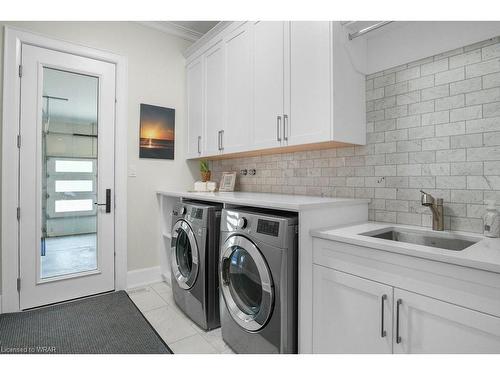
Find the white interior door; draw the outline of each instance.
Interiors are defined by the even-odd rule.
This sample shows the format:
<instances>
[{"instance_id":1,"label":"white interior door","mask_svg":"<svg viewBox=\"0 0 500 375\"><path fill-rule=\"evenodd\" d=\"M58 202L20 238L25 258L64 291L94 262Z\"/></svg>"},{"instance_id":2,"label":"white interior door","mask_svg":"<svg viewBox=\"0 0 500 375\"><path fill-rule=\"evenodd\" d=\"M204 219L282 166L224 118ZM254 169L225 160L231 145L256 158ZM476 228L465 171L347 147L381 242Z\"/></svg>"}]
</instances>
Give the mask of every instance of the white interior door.
<instances>
[{"instance_id":1,"label":"white interior door","mask_svg":"<svg viewBox=\"0 0 500 375\"><path fill-rule=\"evenodd\" d=\"M19 190L20 222L19 245L20 249L20 308L25 309L107 291L114 290L114 134L115 112L115 65L97 60L23 44L22 49L21 108L20 133L21 137Z\"/></svg>"},{"instance_id":2,"label":"white interior door","mask_svg":"<svg viewBox=\"0 0 500 375\"><path fill-rule=\"evenodd\" d=\"M392 302L393 288L387 285L376 282L320 266L314 265L313 317L313 353L337 353L357 354L392 353Z\"/></svg>"}]
</instances>

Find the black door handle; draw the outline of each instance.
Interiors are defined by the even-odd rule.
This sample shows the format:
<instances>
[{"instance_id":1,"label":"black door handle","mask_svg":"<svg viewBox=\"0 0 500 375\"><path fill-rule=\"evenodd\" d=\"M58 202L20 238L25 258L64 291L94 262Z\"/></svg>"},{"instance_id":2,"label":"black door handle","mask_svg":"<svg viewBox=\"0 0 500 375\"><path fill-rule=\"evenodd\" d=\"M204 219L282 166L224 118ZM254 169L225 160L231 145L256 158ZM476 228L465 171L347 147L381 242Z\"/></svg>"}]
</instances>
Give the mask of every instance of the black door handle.
<instances>
[{"instance_id":1,"label":"black door handle","mask_svg":"<svg viewBox=\"0 0 500 375\"><path fill-rule=\"evenodd\" d=\"M98 206L103 206L107 207L105 209L106 214L111 212L111 189L106 189L106 202L104 203L99 203L95 202L94 204Z\"/></svg>"}]
</instances>

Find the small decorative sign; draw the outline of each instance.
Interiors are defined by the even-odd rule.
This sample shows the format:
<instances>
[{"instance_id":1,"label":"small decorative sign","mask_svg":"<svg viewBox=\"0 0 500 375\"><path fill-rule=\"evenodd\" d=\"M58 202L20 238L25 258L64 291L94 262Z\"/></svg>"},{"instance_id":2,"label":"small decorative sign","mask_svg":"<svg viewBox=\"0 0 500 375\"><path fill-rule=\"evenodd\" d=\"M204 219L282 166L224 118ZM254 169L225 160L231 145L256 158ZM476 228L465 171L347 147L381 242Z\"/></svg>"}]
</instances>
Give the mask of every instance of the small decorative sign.
<instances>
[{"instance_id":1,"label":"small decorative sign","mask_svg":"<svg viewBox=\"0 0 500 375\"><path fill-rule=\"evenodd\" d=\"M145 104L140 104L140 143L139 158L168 159L174 160L175 142L175 109Z\"/></svg>"}]
</instances>

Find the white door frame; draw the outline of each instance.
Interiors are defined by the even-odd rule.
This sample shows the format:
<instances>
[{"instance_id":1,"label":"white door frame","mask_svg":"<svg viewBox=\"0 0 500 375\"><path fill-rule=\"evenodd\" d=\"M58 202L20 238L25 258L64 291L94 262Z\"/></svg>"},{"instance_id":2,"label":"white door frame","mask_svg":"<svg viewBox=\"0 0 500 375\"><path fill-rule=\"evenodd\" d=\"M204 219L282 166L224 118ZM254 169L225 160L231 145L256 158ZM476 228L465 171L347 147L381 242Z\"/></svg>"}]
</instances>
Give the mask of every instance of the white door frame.
<instances>
[{"instance_id":1,"label":"white door frame","mask_svg":"<svg viewBox=\"0 0 500 375\"><path fill-rule=\"evenodd\" d=\"M6 26L4 32L3 110L2 129L2 210L1 225L2 293L1 313L19 311L19 293L17 289L17 280L19 273L19 223L16 218L19 198L19 166L18 161L19 151L17 142L19 131L20 86L19 67L21 60L21 45L27 44L116 64L115 149L115 205L114 209L115 221L115 290L122 290L126 288L127 268L127 108L127 63L127 58L116 54L46 37L41 35Z\"/></svg>"}]
</instances>

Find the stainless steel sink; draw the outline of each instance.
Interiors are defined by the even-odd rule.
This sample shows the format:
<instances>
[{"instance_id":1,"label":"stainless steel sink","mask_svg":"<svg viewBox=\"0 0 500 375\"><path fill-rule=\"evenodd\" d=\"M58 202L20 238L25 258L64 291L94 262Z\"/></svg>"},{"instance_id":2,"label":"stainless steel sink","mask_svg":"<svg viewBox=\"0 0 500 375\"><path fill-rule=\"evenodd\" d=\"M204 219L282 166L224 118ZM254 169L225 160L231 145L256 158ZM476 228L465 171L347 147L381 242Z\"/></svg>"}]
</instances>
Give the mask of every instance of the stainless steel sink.
<instances>
[{"instance_id":1,"label":"stainless steel sink","mask_svg":"<svg viewBox=\"0 0 500 375\"><path fill-rule=\"evenodd\" d=\"M400 229L387 228L387 229L363 233L361 235L392 241L396 241L400 242L409 243L426 246L455 251L461 251L474 244L480 240L472 237L470 238L462 238L445 233L441 234L412 232Z\"/></svg>"}]
</instances>

